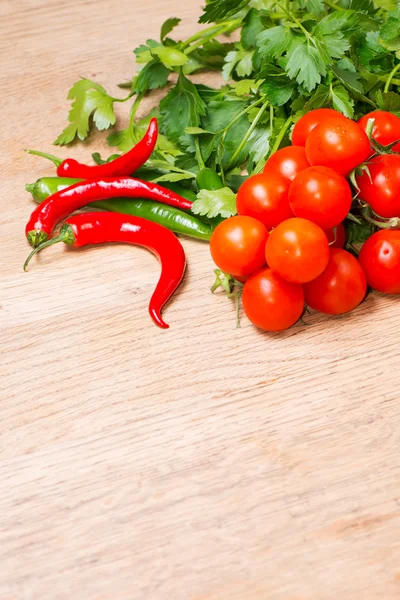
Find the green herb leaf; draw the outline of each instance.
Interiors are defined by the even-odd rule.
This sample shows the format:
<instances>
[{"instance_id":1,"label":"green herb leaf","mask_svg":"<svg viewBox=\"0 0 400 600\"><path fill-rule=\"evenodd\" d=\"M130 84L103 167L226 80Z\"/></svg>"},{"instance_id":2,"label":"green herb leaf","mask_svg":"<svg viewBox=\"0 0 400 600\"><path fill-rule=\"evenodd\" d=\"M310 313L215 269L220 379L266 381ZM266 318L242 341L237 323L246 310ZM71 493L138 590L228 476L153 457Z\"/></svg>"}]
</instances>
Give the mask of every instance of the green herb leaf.
<instances>
[{"instance_id":1,"label":"green herb leaf","mask_svg":"<svg viewBox=\"0 0 400 600\"><path fill-rule=\"evenodd\" d=\"M312 15L319 16L324 12L324 6L322 0L298 0L298 3L301 8L305 8L308 12L312 14Z\"/></svg>"},{"instance_id":2,"label":"green herb leaf","mask_svg":"<svg viewBox=\"0 0 400 600\"><path fill-rule=\"evenodd\" d=\"M393 113L400 117L400 94L391 91L389 92L382 92L380 89L376 94L376 101L378 106L380 110L388 111Z\"/></svg>"},{"instance_id":3,"label":"green herb leaf","mask_svg":"<svg viewBox=\"0 0 400 600\"><path fill-rule=\"evenodd\" d=\"M68 94L68 99L73 100L72 107L69 113L68 119L70 123L60 135L54 143L58 145L70 144L77 136L80 140L84 140L89 134L89 120L92 115L94 123L99 130L104 130L115 124L116 120L113 108L114 99L108 95L104 87L88 79L81 79L73 85Z\"/></svg>"},{"instance_id":4,"label":"green herb leaf","mask_svg":"<svg viewBox=\"0 0 400 600\"><path fill-rule=\"evenodd\" d=\"M274 69L273 67L269 69L269 74L263 73L265 80L260 87L260 91L273 106L282 106L291 98L296 87L296 83L292 80L288 79L283 71L279 69Z\"/></svg>"},{"instance_id":5,"label":"green herb leaf","mask_svg":"<svg viewBox=\"0 0 400 600\"><path fill-rule=\"evenodd\" d=\"M229 52L226 57L225 64L222 70L223 77L227 82L231 77L234 69L239 77L244 77L248 76L252 73L253 69L252 59L253 57L254 51L250 50L245 50L241 48L234 51Z\"/></svg>"},{"instance_id":6,"label":"green herb leaf","mask_svg":"<svg viewBox=\"0 0 400 600\"><path fill-rule=\"evenodd\" d=\"M326 75L326 65L320 51L309 43L304 37L304 41L300 45L292 46L288 53L287 72L288 76L292 79L296 78L297 82L305 88L309 92L313 90L321 81L321 77Z\"/></svg>"},{"instance_id":7,"label":"green herb leaf","mask_svg":"<svg viewBox=\"0 0 400 600\"><path fill-rule=\"evenodd\" d=\"M361 78L360 74L355 71L354 65L353 65L354 71L346 69L340 67L339 64L353 64L348 59L343 59L343 61L339 61L337 65L332 65L332 70L338 79L351 91L360 94L364 94L364 90L363 86L361 82Z\"/></svg>"},{"instance_id":8,"label":"green herb leaf","mask_svg":"<svg viewBox=\"0 0 400 600\"><path fill-rule=\"evenodd\" d=\"M225 187L221 189L212 191L203 189L198 193L197 198L193 204L191 209L193 213L211 218L219 216L226 218L236 214L236 194L229 188Z\"/></svg>"},{"instance_id":9,"label":"green herb leaf","mask_svg":"<svg viewBox=\"0 0 400 600\"><path fill-rule=\"evenodd\" d=\"M293 34L291 30L283 26L278 26L267 29L258 35L256 41L260 53L264 58L279 57L288 50L293 38Z\"/></svg>"},{"instance_id":10,"label":"green herb leaf","mask_svg":"<svg viewBox=\"0 0 400 600\"><path fill-rule=\"evenodd\" d=\"M380 34L379 41L385 48L392 51L396 51L400 49L400 11L394 11L389 13L387 21L385 22L380 30Z\"/></svg>"},{"instance_id":11,"label":"green herb leaf","mask_svg":"<svg viewBox=\"0 0 400 600\"><path fill-rule=\"evenodd\" d=\"M161 44L155 40L149 39L147 42L134 49L134 52L136 56L136 62L139 64L145 64L151 61L153 57L152 56L152 49L156 48L161 46Z\"/></svg>"},{"instance_id":12,"label":"green herb leaf","mask_svg":"<svg viewBox=\"0 0 400 600\"><path fill-rule=\"evenodd\" d=\"M206 106L199 94L195 85L181 73L176 85L160 103L160 110L162 117L162 129L169 139L177 143L184 134L187 127L198 127L202 116L206 114Z\"/></svg>"},{"instance_id":13,"label":"green herb leaf","mask_svg":"<svg viewBox=\"0 0 400 600\"><path fill-rule=\"evenodd\" d=\"M331 93L333 108L342 113L348 118L352 119L354 115L354 101L350 97L348 92L344 86L340 85L332 88Z\"/></svg>"},{"instance_id":14,"label":"green herb leaf","mask_svg":"<svg viewBox=\"0 0 400 600\"><path fill-rule=\"evenodd\" d=\"M159 60L153 59L142 68L133 85L133 90L138 94L147 92L147 91L164 87L167 83L170 72Z\"/></svg>"},{"instance_id":15,"label":"green herb leaf","mask_svg":"<svg viewBox=\"0 0 400 600\"><path fill-rule=\"evenodd\" d=\"M251 9L248 14L245 20L245 23L242 29L241 36L241 43L244 49L250 49L255 47L256 41L257 36L264 30L264 26L260 16L260 12L254 9Z\"/></svg>"},{"instance_id":16,"label":"green herb leaf","mask_svg":"<svg viewBox=\"0 0 400 600\"><path fill-rule=\"evenodd\" d=\"M178 26L182 19L178 18L168 18L163 24L161 28L160 37L161 43L173 29Z\"/></svg>"},{"instance_id":17,"label":"green herb leaf","mask_svg":"<svg viewBox=\"0 0 400 600\"><path fill-rule=\"evenodd\" d=\"M233 17L249 4L249 0L209 0L209 1L204 9L204 14L199 18L199 23L209 23L218 22Z\"/></svg>"}]
</instances>

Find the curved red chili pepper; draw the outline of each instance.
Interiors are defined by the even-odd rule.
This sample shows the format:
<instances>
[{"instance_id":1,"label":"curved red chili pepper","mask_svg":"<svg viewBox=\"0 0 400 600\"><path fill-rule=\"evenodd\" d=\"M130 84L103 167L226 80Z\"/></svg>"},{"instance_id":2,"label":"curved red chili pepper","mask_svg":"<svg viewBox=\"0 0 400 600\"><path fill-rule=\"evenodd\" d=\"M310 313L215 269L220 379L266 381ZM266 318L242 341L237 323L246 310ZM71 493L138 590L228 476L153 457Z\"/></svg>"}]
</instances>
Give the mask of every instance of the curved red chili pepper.
<instances>
[{"instance_id":1,"label":"curved red chili pepper","mask_svg":"<svg viewBox=\"0 0 400 600\"><path fill-rule=\"evenodd\" d=\"M155 254L161 263L161 274L158 282L149 304L149 313L155 323L162 328L168 328L161 315L161 310L176 290L182 280L186 265L185 253L181 243L171 231L160 225L142 218L117 213L101 212L78 214L69 218L61 228L59 236L50 240L33 250L24 265L25 271L32 256L46 247L62 241L74 248L101 243L120 242L133 244L145 247Z\"/></svg>"},{"instance_id":2,"label":"curved red chili pepper","mask_svg":"<svg viewBox=\"0 0 400 600\"><path fill-rule=\"evenodd\" d=\"M26 235L29 242L35 247L50 237L55 226L73 212L92 202L120 197L149 199L185 210L189 210L193 203L175 193L152 182L147 182L128 177L114 178L80 182L51 195L34 210L26 226Z\"/></svg>"},{"instance_id":3,"label":"curved red chili pepper","mask_svg":"<svg viewBox=\"0 0 400 600\"><path fill-rule=\"evenodd\" d=\"M127 176L132 174L148 160L153 152L157 141L158 133L158 128L157 119L153 118L150 122L147 132L141 141L129 151L111 162L100 165L91 166L80 163L74 159L68 158L61 163L56 170L59 177L64 177L88 179L97 179L105 177L110 177Z\"/></svg>"}]
</instances>

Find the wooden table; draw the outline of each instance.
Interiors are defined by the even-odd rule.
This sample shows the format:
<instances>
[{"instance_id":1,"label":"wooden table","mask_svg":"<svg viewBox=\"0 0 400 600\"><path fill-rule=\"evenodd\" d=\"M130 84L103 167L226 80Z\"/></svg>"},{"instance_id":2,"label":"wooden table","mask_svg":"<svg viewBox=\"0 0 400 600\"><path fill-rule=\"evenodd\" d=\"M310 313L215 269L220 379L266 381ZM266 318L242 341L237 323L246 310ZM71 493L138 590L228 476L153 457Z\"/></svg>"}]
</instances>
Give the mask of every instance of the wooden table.
<instances>
[{"instance_id":1,"label":"wooden table","mask_svg":"<svg viewBox=\"0 0 400 600\"><path fill-rule=\"evenodd\" d=\"M241 329L235 329L234 306L223 296L209 294L214 270L206 243L184 240L189 266L185 283L164 314L172 329L161 332L147 316L147 303L159 271L154 257L144 251L122 245L72 252L60 246L47 250L24 275L21 268L28 251L23 229L33 204L23 184L54 172L50 164L22 152L27 146L68 156L72 150L50 146L67 121L67 90L80 75L94 79L121 96L116 84L130 77L135 68L132 49L147 38L156 36L165 17L182 16L181 37L196 32L199 0L131 2L120 0L1 0L0 9L2 150L0 158L2 208L0 290L1 339L0 468L0 600L387 600L400 598L399 300L374 294L354 314L337 318L307 317L309 327L299 326L281 335L263 335L243 319ZM94 135L89 144L74 146L74 156L87 160L94 149L106 150L104 135Z\"/></svg>"}]
</instances>

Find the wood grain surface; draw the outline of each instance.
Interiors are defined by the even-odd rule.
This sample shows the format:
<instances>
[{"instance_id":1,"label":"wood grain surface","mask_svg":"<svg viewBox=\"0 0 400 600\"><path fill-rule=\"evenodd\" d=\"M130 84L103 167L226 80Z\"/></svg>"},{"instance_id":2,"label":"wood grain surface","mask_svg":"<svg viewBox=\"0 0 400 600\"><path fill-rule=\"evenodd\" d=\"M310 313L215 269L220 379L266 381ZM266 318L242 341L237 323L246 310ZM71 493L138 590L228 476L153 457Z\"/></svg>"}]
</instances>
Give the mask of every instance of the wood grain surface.
<instances>
[{"instance_id":1,"label":"wood grain surface","mask_svg":"<svg viewBox=\"0 0 400 600\"><path fill-rule=\"evenodd\" d=\"M352 315L334 318L307 316L308 326L298 326L283 334L263 335L243 319L241 329L235 329L234 307L224 296L209 293L214 271L206 243L184 240L189 266L185 282L164 313L172 329L159 331L147 316L147 304L160 270L155 259L142 249L120 246L71 251L59 246L47 250L23 274L22 265L28 251L23 229L33 204L23 185L54 171L47 162L22 152L28 146L68 157L72 149L53 149L51 143L66 124L68 88L80 76L91 77L118 95L117 83L129 78L135 70L132 48L157 33L168 16L182 16L179 34L184 38L198 29L199 0L149 0L145 2L118 0L0 0L0 74L2 150L0 154L1 236L0 302L1 336L0 387L0 599L7 600L388 600L400 598L399 299L373 295ZM73 149L75 157L88 160L93 149L106 150L105 138L100 134ZM119 106L122 124L127 116Z\"/></svg>"}]
</instances>

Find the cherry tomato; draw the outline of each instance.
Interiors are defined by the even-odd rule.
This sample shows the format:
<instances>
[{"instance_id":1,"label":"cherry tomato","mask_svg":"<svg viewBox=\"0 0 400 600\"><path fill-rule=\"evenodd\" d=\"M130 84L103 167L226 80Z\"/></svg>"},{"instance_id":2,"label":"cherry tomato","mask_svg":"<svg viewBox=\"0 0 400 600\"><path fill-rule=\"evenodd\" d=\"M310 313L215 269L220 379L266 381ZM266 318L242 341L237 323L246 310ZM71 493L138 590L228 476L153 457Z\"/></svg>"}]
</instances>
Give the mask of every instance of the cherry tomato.
<instances>
[{"instance_id":1,"label":"cherry tomato","mask_svg":"<svg viewBox=\"0 0 400 600\"><path fill-rule=\"evenodd\" d=\"M360 190L359 197L370 205L375 212L382 217L388 218L400 216L400 155L389 154L372 158L368 163L368 167L370 175L366 172L356 178L357 184Z\"/></svg>"},{"instance_id":2,"label":"cherry tomato","mask_svg":"<svg viewBox=\"0 0 400 600\"><path fill-rule=\"evenodd\" d=\"M322 229L314 223L308 220L300 218L293 218L282 223L275 228L268 239L266 246L266 257L267 263L271 269L286 280L296 283L303 283L313 280L323 272L329 260L329 249L327 237Z\"/></svg>"},{"instance_id":3,"label":"cherry tomato","mask_svg":"<svg viewBox=\"0 0 400 600\"><path fill-rule=\"evenodd\" d=\"M299 173L291 185L289 193L289 200L291 208L296 216L311 220L324 229L332 228L342 222L349 212L352 201L352 193L349 185L343 176L328 167L314 166Z\"/></svg>"},{"instance_id":4,"label":"cherry tomato","mask_svg":"<svg viewBox=\"0 0 400 600\"><path fill-rule=\"evenodd\" d=\"M304 294L302 286L286 281L273 272L270 268L266 268L251 276L244 286L242 298L243 308L246 315L253 324L263 330L272 332L277 331L281 331L290 327L295 324L302 314L304 307Z\"/></svg>"},{"instance_id":5,"label":"cherry tomato","mask_svg":"<svg viewBox=\"0 0 400 600\"><path fill-rule=\"evenodd\" d=\"M346 241L346 232L343 223L342 223L333 228L324 230L325 233L328 239L329 246L332 250L332 248L344 248Z\"/></svg>"},{"instance_id":6,"label":"cherry tomato","mask_svg":"<svg viewBox=\"0 0 400 600\"><path fill-rule=\"evenodd\" d=\"M400 140L400 118L393 114L387 111L375 111L367 114L358 121L359 125L365 130L369 119L374 118L374 125L372 131L372 137L380 144L384 146L388 145L397 140ZM391 149L396 152L400 152L400 142Z\"/></svg>"},{"instance_id":7,"label":"cherry tomato","mask_svg":"<svg viewBox=\"0 0 400 600\"><path fill-rule=\"evenodd\" d=\"M295 178L298 173L310 166L306 156L305 150L303 146L289 146L276 151L268 160L264 168L264 173L278 173L291 181Z\"/></svg>"},{"instance_id":8,"label":"cherry tomato","mask_svg":"<svg viewBox=\"0 0 400 600\"><path fill-rule=\"evenodd\" d=\"M309 134L316 126L327 119L333 117L344 116L336 110L328 108L319 108L321 109L316 109L306 114L298 120L293 129L292 136L292 144L295 146L305 146Z\"/></svg>"},{"instance_id":9,"label":"cherry tomato","mask_svg":"<svg viewBox=\"0 0 400 600\"><path fill-rule=\"evenodd\" d=\"M365 243L362 248L359 256L359 260L364 270L369 285L376 290L382 292L389 294L396 294L400 293L400 230L380 230L372 235Z\"/></svg>"},{"instance_id":10,"label":"cherry tomato","mask_svg":"<svg viewBox=\"0 0 400 600\"><path fill-rule=\"evenodd\" d=\"M307 139L306 144L306 152L307 158L311 165L317 165L329 167L343 175L347 175L351 170L365 161L370 156L370 142L364 130L356 123L342 116L330 118L322 122L313 129Z\"/></svg>"},{"instance_id":11,"label":"cherry tomato","mask_svg":"<svg viewBox=\"0 0 400 600\"><path fill-rule=\"evenodd\" d=\"M266 228L260 221L248 216L234 216L220 223L215 229L211 237L210 244L210 250L213 259L218 268L227 273L232 275L241 277L249 275L261 268L265 263L265 245L268 238L268 233Z\"/></svg>"},{"instance_id":12,"label":"cherry tomato","mask_svg":"<svg viewBox=\"0 0 400 600\"><path fill-rule=\"evenodd\" d=\"M238 214L250 216L255 218L262 222L269 230L276 226L284 220L293 216L292 210L290 209L288 197L290 182L288 179L277 173L267 174L262 173L253 176L246 180L239 189L236 202Z\"/></svg>"},{"instance_id":13,"label":"cherry tomato","mask_svg":"<svg viewBox=\"0 0 400 600\"><path fill-rule=\"evenodd\" d=\"M348 312L356 308L362 301L366 295L367 287L366 277L360 264L354 256L345 250L334 248L330 250L330 256L328 264L326 268L322 274L314 280L304 285L304 289L306 302L310 307L322 313L335 315Z\"/></svg>"}]
</instances>

